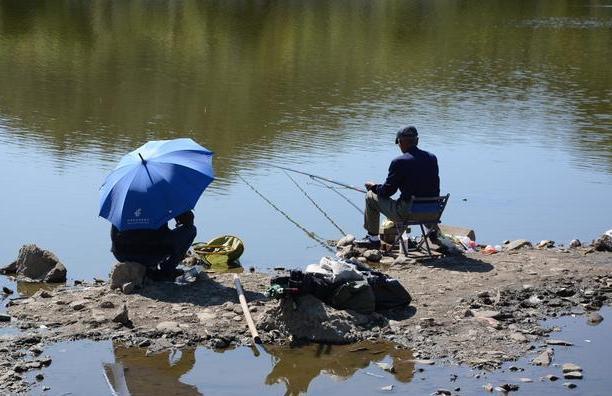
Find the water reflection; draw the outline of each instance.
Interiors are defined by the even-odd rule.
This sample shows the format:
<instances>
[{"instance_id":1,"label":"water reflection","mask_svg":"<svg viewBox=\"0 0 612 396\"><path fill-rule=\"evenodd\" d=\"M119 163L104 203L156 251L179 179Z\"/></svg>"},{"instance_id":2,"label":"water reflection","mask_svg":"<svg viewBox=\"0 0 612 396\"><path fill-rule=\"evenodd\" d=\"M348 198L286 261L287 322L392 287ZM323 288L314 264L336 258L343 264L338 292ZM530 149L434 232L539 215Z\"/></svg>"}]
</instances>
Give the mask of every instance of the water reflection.
<instances>
[{"instance_id":1,"label":"water reflection","mask_svg":"<svg viewBox=\"0 0 612 396\"><path fill-rule=\"evenodd\" d=\"M104 364L104 371L111 385L117 394L146 395L164 394L171 395L195 395L200 394L196 387L181 382L180 378L192 369L195 363L195 348L189 348L147 356L146 351L114 345L115 363ZM120 392L127 389L128 393Z\"/></svg>"},{"instance_id":2,"label":"water reflection","mask_svg":"<svg viewBox=\"0 0 612 396\"><path fill-rule=\"evenodd\" d=\"M410 351L405 349L397 349L389 344L378 344L361 343L349 346L327 345L319 344L298 348L271 346L266 349L273 358L274 366L272 370L266 377L266 384L284 383L286 387L286 395L298 395L307 393L310 383L320 375L329 375L341 380L345 380L351 377L359 370L367 368L374 362L379 362L391 358L394 369L394 377L398 382L406 383L412 381L414 369L413 357Z\"/></svg>"},{"instance_id":3,"label":"water reflection","mask_svg":"<svg viewBox=\"0 0 612 396\"><path fill-rule=\"evenodd\" d=\"M267 346L260 351L256 350L255 358L265 367L269 366L260 360L270 356L272 368L265 378L265 385L284 384L285 395L298 395L307 393L311 382L320 376L327 376L345 382L359 371L367 368L375 362L389 360L395 369L394 378L403 384L412 381L414 365L410 351L396 348L390 344L363 343L341 346L323 345L313 345L298 347ZM206 379L215 374L207 365L221 365L225 370L238 367L245 358L241 355L235 355L231 349L204 359L204 363L196 361L195 349L189 348L151 355L147 355L144 349L123 347L114 343L113 351L115 359L113 363L104 363L105 376L116 393L121 394L120 390L126 390L132 395L170 394L187 395L206 393L218 394L222 389L217 389L214 384L204 385L191 385L185 382L189 372L194 376L204 379L203 384L207 383ZM232 381L231 389L245 389L250 386L236 372L235 376L226 376L225 381ZM373 368L379 377L385 372L378 368Z\"/></svg>"}]
</instances>

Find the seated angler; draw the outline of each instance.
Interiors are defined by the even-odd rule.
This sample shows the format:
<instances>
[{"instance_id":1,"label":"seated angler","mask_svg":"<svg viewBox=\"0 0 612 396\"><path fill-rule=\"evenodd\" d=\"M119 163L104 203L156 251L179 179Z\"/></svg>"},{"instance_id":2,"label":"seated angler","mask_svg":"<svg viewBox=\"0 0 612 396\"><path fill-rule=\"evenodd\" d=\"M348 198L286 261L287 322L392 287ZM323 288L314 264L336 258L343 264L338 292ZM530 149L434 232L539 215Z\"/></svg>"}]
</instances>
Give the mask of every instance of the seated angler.
<instances>
[{"instance_id":1,"label":"seated angler","mask_svg":"<svg viewBox=\"0 0 612 396\"><path fill-rule=\"evenodd\" d=\"M172 280L183 273L177 269L178 263L183 259L194 240L197 232L194 222L194 215L192 211L187 211L175 217L176 227L171 230L166 223L157 229L139 229L120 231L113 225L111 229L112 251L117 260L124 262L129 261L140 263L147 267L147 275L151 278L157 280Z\"/></svg>"},{"instance_id":2,"label":"seated angler","mask_svg":"<svg viewBox=\"0 0 612 396\"><path fill-rule=\"evenodd\" d=\"M364 224L367 234L362 240L355 241L358 246L376 248L380 248L379 231L380 215L381 213L391 220L409 217L410 201L411 197L429 197L438 196L440 191L437 159L435 155L418 148L418 132L414 126L408 126L399 130L396 135L395 142L403 153L393 160L390 164L386 181L382 185L366 181L365 186L367 191L365 209ZM397 200L391 198L399 188L401 194Z\"/></svg>"}]
</instances>

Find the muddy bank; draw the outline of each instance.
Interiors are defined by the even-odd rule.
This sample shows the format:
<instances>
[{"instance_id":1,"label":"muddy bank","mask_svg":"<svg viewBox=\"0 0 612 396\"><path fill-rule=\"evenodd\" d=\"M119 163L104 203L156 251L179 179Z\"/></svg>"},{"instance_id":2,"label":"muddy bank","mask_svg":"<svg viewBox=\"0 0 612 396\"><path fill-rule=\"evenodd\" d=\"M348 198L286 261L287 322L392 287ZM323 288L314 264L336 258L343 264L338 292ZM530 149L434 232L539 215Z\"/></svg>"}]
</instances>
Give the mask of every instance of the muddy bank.
<instances>
[{"instance_id":1,"label":"muddy bank","mask_svg":"<svg viewBox=\"0 0 612 396\"><path fill-rule=\"evenodd\" d=\"M612 254L603 252L593 252L585 248L570 249L526 249L489 255L477 253L458 257L448 257L420 263L380 264L388 274L399 279L412 295L413 301L409 308L367 315L335 310L307 297L284 303L267 299L264 294L272 274L250 273L240 275L251 311L264 342L268 344L285 344L303 338L326 342L389 341L412 349L419 362L450 361L488 369L496 368L503 362L528 354L537 357L548 349L554 350L553 329L543 328L538 322L544 318L572 313L585 315L585 320L598 320L592 313L612 300ZM24 373L53 363L39 353L45 344L63 340L90 339L94 340L113 339L129 346L147 347L150 354L166 349L200 345L216 348L247 344L251 342L233 284L232 274L201 274L194 283L179 285L171 283L147 283L138 293L126 295L103 283L87 284L39 291L29 298L11 301L6 310L11 322L0 322L0 327L15 326L23 330L18 334L0 335L0 389L12 392L24 392L28 385L23 381Z\"/></svg>"}]
</instances>

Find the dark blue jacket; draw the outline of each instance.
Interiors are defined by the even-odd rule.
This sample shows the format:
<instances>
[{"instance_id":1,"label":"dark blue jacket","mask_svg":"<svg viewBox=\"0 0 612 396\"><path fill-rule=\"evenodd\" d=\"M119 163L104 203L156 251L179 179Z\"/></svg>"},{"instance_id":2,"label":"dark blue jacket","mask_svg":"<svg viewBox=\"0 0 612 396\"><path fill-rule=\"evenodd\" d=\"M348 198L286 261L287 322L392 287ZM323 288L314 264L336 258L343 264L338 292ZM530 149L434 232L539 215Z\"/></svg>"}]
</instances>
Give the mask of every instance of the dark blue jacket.
<instances>
[{"instance_id":1,"label":"dark blue jacket","mask_svg":"<svg viewBox=\"0 0 612 396\"><path fill-rule=\"evenodd\" d=\"M439 182L438 165L436 156L417 147L413 147L407 152L394 159L389 166L389 172L385 183L376 185L372 189L373 192L382 197L391 197L399 189L401 193L400 199L410 199L411 196L422 197L428 197L439 196L440 192Z\"/></svg>"}]
</instances>

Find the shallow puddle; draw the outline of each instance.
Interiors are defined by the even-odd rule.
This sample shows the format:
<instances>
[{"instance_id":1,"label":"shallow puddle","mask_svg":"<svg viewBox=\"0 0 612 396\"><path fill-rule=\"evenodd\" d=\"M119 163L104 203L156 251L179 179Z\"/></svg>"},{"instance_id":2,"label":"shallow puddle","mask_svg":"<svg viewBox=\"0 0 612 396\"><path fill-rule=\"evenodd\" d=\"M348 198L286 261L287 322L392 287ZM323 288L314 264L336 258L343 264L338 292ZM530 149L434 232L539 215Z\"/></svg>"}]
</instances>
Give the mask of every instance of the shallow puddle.
<instances>
[{"instance_id":1,"label":"shallow puddle","mask_svg":"<svg viewBox=\"0 0 612 396\"><path fill-rule=\"evenodd\" d=\"M110 342L81 341L51 345L46 351L53 359L51 366L42 370L45 379L35 385L32 394L81 394L86 390L89 395L106 395L110 393L138 395L167 394L180 395L203 394L223 395L246 394L270 395L325 394L345 395L398 393L417 394L430 394L441 388L450 390L458 394L482 394L484 384L490 383L494 386L510 383L519 385L522 394L566 393L585 394L605 394L612 384L607 364L603 364L612 352L609 337L612 326L612 308L606 307L600 311L607 319L597 326L587 325L585 316L567 317L548 321L547 325L560 327L562 332L552 333L551 338L567 340L575 345L570 347L556 346L553 364L549 367L535 367L530 365L531 356L504 365L502 369L494 372L483 372L460 366L414 364L411 351L395 348L389 344L362 343L344 346L313 345L297 348L267 346L250 348L244 347L222 351L214 351L202 348L186 349L147 356L145 349L121 347ZM584 380L572 380L578 387L574 389L568 389L559 365L569 361L583 367ZM541 379L549 373L561 378L553 382ZM29 372L29 377L33 382L36 372ZM42 386L49 386L52 390L44 392ZM534 382L523 382L520 378L528 378ZM392 365L394 373L384 370Z\"/></svg>"}]
</instances>

